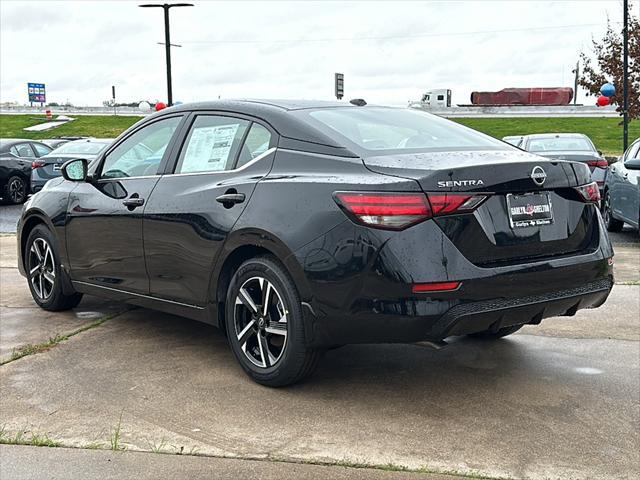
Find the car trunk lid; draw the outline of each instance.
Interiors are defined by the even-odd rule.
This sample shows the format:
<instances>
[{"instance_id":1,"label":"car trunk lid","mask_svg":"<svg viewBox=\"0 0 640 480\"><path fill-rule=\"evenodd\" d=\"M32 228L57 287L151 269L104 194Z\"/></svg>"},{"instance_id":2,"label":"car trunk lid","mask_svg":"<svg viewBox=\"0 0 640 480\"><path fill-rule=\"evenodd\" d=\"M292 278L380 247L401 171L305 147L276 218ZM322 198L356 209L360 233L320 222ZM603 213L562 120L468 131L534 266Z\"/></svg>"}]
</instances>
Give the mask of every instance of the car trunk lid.
<instances>
[{"instance_id":1,"label":"car trunk lid","mask_svg":"<svg viewBox=\"0 0 640 480\"><path fill-rule=\"evenodd\" d=\"M575 253L588 250L597 242L597 207L586 202L574 188L591 182L589 171L584 164L564 161L551 161L520 151L440 152L369 157L362 159L368 168L379 173L414 179L428 195L439 195L449 192L471 192L485 194L488 198L472 212L435 217L435 221L447 236L470 261L479 266L491 266L530 261L536 258L544 258Z\"/></svg>"}]
</instances>

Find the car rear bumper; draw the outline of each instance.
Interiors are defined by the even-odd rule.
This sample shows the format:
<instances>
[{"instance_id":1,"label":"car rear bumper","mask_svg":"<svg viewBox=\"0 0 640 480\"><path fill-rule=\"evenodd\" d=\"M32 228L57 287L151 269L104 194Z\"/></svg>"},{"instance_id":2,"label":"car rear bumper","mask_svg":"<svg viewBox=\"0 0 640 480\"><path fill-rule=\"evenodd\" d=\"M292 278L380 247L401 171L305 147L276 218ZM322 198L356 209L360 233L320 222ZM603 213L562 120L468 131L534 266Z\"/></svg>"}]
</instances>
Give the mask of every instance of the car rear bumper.
<instances>
[{"instance_id":1,"label":"car rear bumper","mask_svg":"<svg viewBox=\"0 0 640 480\"><path fill-rule=\"evenodd\" d=\"M305 268L308 286L303 298L306 302L306 338L310 345L321 346L357 343L410 343L498 329L510 325L537 324L545 318L574 315L579 309L599 307L607 298L613 285L612 249L603 227L599 228L597 248L593 251L492 268L481 268L471 264L443 235L428 242L432 247L410 255L404 250L397 248L401 244L415 250L406 240L396 244L390 237L385 239L362 235L359 229L351 236L335 230L332 235L355 240L351 244L354 248L342 260L337 253L346 248L340 244L338 248L328 250L327 245L334 243L325 238L321 240L324 251L333 252L330 258L321 259L319 247L314 242L295 254ZM462 284L456 291L413 294L413 283L458 281ZM431 233L438 237L438 231L426 225L417 227L413 233L423 242Z\"/></svg>"}]
</instances>

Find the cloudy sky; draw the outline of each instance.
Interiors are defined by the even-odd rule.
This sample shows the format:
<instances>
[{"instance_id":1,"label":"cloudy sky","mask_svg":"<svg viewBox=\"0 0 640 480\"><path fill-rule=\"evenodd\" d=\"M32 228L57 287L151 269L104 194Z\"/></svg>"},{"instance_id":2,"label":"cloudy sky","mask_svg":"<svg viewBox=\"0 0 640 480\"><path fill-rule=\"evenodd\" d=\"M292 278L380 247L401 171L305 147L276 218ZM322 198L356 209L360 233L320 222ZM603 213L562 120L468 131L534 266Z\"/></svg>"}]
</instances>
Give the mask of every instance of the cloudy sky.
<instances>
[{"instance_id":1,"label":"cloudy sky","mask_svg":"<svg viewBox=\"0 0 640 480\"><path fill-rule=\"evenodd\" d=\"M590 50L592 37L601 38L608 20L621 23L622 0L567 1L355 2L321 1L256 2L191 0L195 7L171 9L172 42L183 46L172 49L174 100L186 101L239 97L332 99L334 71L345 73L345 97L360 97L376 103L405 104L430 88L451 88L454 103L467 103L472 90L498 90L504 87L573 86L573 69L580 50ZM111 96L111 85L116 85L118 101L166 100L164 47L162 9L138 9L136 1L0 1L0 101L27 102L27 82L46 83L48 101L70 101L78 105L99 105ZM638 9L638 1L632 0L634 12Z\"/></svg>"}]
</instances>

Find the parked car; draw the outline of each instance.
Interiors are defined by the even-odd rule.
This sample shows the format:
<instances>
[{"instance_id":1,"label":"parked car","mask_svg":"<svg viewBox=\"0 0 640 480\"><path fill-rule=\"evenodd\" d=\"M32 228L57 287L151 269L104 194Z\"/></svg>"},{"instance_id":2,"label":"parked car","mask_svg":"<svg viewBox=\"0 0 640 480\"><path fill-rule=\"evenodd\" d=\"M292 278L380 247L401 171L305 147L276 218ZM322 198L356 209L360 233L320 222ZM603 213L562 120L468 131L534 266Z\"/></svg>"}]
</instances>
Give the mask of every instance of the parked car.
<instances>
[{"instance_id":1,"label":"parked car","mask_svg":"<svg viewBox=\"0 0 640 480\"><path fill-rule=\"evenodd\" d=\"M104 139L89 138L68 142L58 147L49 154L42 157L32 163L31 184L31 191L35 193L42 189L45 183L51 179L60 176L60 169L64 162L73 158L82 158L91 161L97 157L106 147L112 143L113 139Z\"/></svg>"},{"instance_id":2,"label":"parked car","mask_svg":"<svg viewBox=\"0 0 640 480\"><path fill-rule=\"evenodd\" d=\"M29 186L31 170L31 165L33 161L49 153L52 149L48 146L40 142L26 139L0 139L0 195L3 203L21 204L25 201L29 193Z\"/></svg>"},{"instance_id":3,"label":"parked car","mask_svg":"<svg viewBox=\"0 0 640 480\"><path fill-rule=\"evenodd\" d=\"M416 110L328 102L282 101L223 101L176 106L150 115L126 131L92 163L76 158L62 166L63 178L51 180L29 200L19 222L20 272L26 276L35 303L50 311L76 307L83 294L92 294L170 312L221 327L239 364L256 381L273 387L293 383L312 373L325 349L348 343L405 342L427 341L440 346L448 336L471 334L496 339L552 316L574 315L578 309L601 306L612 289L612 249L598 209L599 191L583 163L548 161L450 121Z\"/></svg>"},{"instance_id":4,"label":"parked car","mask_svg":"<svg viewBox=\"0 0 640 480\"><path fill-rule=\"evenodd\" d=\"M603 203L603 217L608 230L614 232L621 231L625 222L630 225L640 230L640 137L632 143L618 162L614 163L610 166L605 181Z\"/></svg>"},{"instance_id":5,"label":"parked car","mask_svg":"<svg viewBox=\"0 0 640 480\"><path fill-rule=\"evenodd\" d=\"M64 144L74 140L78 140L86 137L71 136L73 137L60 137L48 139L42 139L41 142L46 144L50 146L54 150L60 146Z\"/></svg>"},{"instance_id":6,"label":"parked car","mask_svg":"<svg viewBox=\"0 0 640 480\"><path fill-rule=\"evenodd\" d=\"M587 164L591 172L591 177L597 183L602 194L606 171L608 167L608 163L600 151L598 151L589 137L583 134L575 133L550 133L548 134L535 134L523 136L521 143L517 146L527 151L550 159L578 161Z\"/></svg>"},{"instance_id":7,"label":"parked car","mask_svg":"<svg viewBox=\"0 0 640 480\"><path fill-rule=\"evenodd\" d=\"M517 147L519 147L521 142L522 142L523 136L521 135L517 135L519 136L506 136L502 138L502 141L506 142Z\"/></svg>"}]
</instances>

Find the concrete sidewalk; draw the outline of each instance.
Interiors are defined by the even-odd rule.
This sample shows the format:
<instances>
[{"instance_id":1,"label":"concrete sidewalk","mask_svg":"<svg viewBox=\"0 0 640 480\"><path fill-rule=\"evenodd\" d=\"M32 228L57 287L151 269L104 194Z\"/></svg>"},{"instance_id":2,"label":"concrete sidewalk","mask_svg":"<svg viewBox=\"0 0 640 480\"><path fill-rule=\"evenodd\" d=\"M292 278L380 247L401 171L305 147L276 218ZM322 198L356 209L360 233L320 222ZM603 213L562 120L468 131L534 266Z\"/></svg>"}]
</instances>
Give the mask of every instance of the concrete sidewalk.
<instances>
[{"instance_id":1,"label":"concrete sidewalk","mask_svg":"<svg viewBox=\"0 0 640 480\"><path fill-rule=\"evenodd\" d=\"M216 458L200 456L164 455L136 452L119 452L96 450L0 445L0 479L5 480L67 480L120 480L125 479L148 480L186 480L210 479L223 480L307 480L313 479L334 480L446 480L452 476L387 471L372 469L262 461Z\"/></svg>"}]
</instances>

